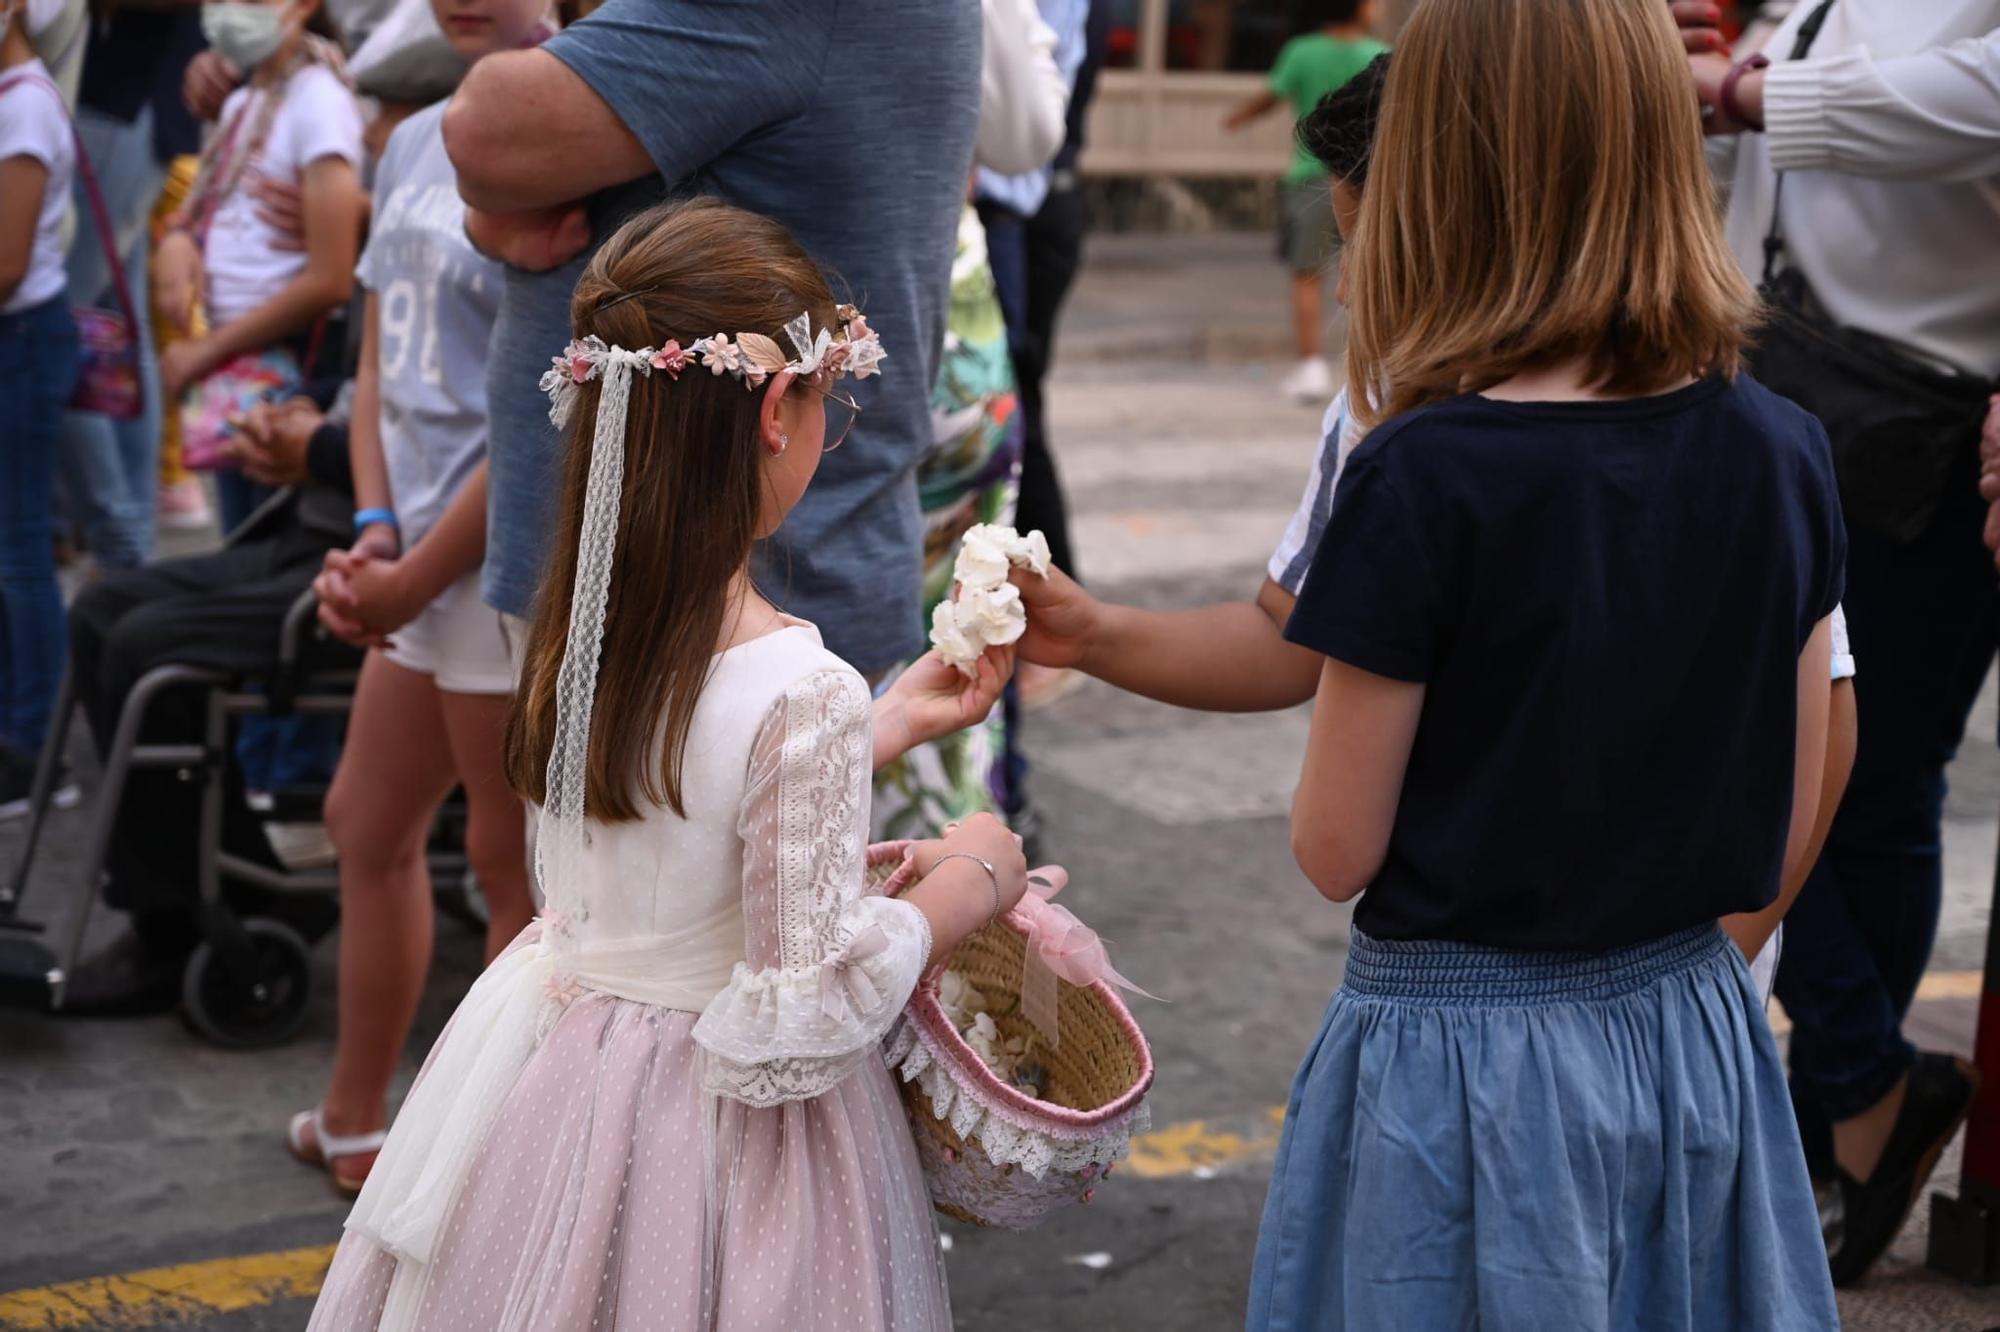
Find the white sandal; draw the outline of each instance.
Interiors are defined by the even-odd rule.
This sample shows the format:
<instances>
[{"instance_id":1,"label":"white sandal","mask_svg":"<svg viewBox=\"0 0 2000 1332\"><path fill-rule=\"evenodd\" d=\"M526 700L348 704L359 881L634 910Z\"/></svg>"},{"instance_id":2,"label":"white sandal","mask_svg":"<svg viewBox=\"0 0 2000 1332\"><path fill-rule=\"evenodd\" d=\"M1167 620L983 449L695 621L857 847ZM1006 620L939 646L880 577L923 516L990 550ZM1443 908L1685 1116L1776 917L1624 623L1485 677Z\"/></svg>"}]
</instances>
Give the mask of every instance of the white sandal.
<instances>
[{"instance_id":1,"label":"white sandal","mask_svg":"<svg viewBox=\"0 0 2000 1332\"><path fill-rule=\"evenodd\" d=\"M388 1137L385 1130L347 1136L332 1135L324 1127L322 1107L294 1114L288 1125L286 1137L289 1153L302 1162L325 1170L339 1193L350 1198L358 1194L365 1183L369 1170L365 1167L357 1174L343 1173L339 1164L343 1159L378 1154ZM306 1129L311 1129L311 1140L307 1140Z\"/></svg>"}]
</instances>

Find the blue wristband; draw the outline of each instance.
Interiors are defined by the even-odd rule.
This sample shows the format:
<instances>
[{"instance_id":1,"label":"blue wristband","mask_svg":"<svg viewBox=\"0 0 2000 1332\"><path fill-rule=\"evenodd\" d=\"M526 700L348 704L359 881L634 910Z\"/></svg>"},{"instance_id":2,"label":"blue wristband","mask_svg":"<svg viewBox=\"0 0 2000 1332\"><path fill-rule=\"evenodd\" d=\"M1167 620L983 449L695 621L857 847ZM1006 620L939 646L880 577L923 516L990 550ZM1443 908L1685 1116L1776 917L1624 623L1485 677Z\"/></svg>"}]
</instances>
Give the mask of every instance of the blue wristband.
<instances>
[{"instance_id":1,"label":"blue wristband","mask_svg":"<svg viewBox=\"0 0 2000 1332\"><path fill-rule=\"evenodd\" d=\"M386 525L397 530L400 536L400 527L395 514L387 508L370 508L356 511L353 518L353 526L357 536L366 528L373 525Z\"/></svg>"}]
</instances>

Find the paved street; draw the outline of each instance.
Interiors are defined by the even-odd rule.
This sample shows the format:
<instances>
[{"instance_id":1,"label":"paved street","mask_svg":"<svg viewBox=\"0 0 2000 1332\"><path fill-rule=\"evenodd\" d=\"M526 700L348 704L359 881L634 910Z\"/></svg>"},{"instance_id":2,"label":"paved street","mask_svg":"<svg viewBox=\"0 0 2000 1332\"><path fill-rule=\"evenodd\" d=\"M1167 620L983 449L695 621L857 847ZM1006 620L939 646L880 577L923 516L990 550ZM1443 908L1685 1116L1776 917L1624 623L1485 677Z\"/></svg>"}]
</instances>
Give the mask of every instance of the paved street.
<instances>
[{"instance_id":1,"label":"paved street","mask_svg":"<svg viewBox=\"0 0 2000 1332\"><path fill-rule=\"evenodd\" d=\"M1205 1332L1239 1326L1277 1106L1341 970L1350 913L1320 901L1292 866L1284 817L1306 729L1306 714L1210 718L1141 702L1092 683L1031 720L1029 744L1050 854L1075 876L1065 900L1107 939L1120 969L1170 1002L1134 1004L1156 1050L1155 1131L1094 1203L1025 1236L948 1228L954 1306L967 1332ZM319 1177L290 1162L280 1140L286 1115L313 1102L332 1045L332 947L321 946L316 1002L306 1034L284 1051L236 1056L205 1047L173 1020L91 1025L0 1013L0 1290L41 1292L0 1298L0 1327L291 1329L302 1326L324 1247L337 1239L343 1208ZM1080 296L1053 409L1058 448L1073 497L1083 573L1103 595L1161 608L1249 594L1302 485L1319 413L1276 400L1277 365L1178 337L1210 312L1255 356L1272 354L1259 312L1282 315L1282 285L1260 236L1189 244L1100 243ZM1913 1022L1926 1044L1970 1049L1972 993L1986 926L2000 781L1990 694L1955 774L1948 847L1951 887L1933 976ZM1916 1226L1868 1289L1842 1299L1848 1328L1970 1332L2000 1324L2000 1292L1970 1292L1922 1272ZM475 973L477 940L447 925L411 1068ZM81 818L60 821L58 869L73 859ZM29 911L50 914L58 884L43 878ZM19 833L0 831L0 866L11 865ZM88 1278L146 1273L108 1286ZM1955 1150L1938 1175L1955 1177Z\"/></svg>"}]
</instances>

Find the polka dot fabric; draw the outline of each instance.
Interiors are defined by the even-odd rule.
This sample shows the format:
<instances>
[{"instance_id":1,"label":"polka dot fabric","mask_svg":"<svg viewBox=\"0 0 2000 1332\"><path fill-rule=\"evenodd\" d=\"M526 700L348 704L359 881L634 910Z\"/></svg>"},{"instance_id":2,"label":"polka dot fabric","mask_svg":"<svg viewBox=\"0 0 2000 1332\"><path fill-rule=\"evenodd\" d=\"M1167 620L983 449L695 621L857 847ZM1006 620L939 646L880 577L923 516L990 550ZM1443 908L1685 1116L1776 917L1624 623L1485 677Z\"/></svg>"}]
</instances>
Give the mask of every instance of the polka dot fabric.
<instances>
[{"instance_id":1,"label":"polka dot fabric","mask_svg":"<svg viewBox=\"0 0 2000 1332\"><path fill-rule=\"evenodd\" d=\"M340 1244L310 1326L316 1332L395 1328L461 1332L944 1332L951 1324L940 1246L914 1143L878 1042L905 1002L930 949L920 913L902 903L863 896L862 867L867 818L867 691L812 635L783 631L723 657L703 701L738 716L732 792L708 792L689 822L726 814L741 855L703 858L739 874L746 939L742 963L703 1014L588 990L548 998L543 1033L505 1088L423 1263L394 1256L359 1228ZM593 830L594 852L642 873L590 876L583 887L593 922L644 920L650 937L675 920L674 896L688 866L639 865L635 825ZM712 912L715 883L692 882L684 897ZM656 839L656 860L704 838ZM628 900L636 885L661 899L649 905ZM515 949L546 947L537 930Z\"/></svg>"}]
</instances>

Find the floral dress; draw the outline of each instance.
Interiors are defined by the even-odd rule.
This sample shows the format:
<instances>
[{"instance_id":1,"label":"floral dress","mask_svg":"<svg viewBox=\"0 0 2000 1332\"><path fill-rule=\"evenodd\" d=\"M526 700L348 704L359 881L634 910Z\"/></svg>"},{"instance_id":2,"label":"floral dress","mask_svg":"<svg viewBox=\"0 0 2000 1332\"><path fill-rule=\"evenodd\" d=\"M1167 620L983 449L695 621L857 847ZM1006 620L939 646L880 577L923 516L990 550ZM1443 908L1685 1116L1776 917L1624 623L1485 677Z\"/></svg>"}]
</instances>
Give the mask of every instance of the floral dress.
<instances>
[{"instance_id":1,"label":"floral dress","mask_svg":"<svg viewBox=\"0 0 2000 1332\"><path fill-rule=\"evenodd\" d=\"M722 652L700 701L683 762L685 819L656 808L634 823L581 825L549 884L551 911L480 977L433 1050L355 1207L311 1323L312 1329L417 1328L469 1332L624 1329L652 1332L941 1332L951 1326L939 1241L910 1130L880 1046L930 956L929 926L914 905L866 893L864 878L871 753L868 689L804 624L796 624Z\"/></svg>"},{"instance_id":2,"label":"floral dress","mask_svg":"<svg viewBox=\"0 0 2000 1332\"><path fill-rule=\"evenodd\" d=\"M1003 318L988 261L984 231L970 206L962 214L954 263L944 356L931 399L935 444L918 468L918 485L925 524L923 623L929 625L933 606L950 594L953 568L964 532L980 523L1011 523L1018 486L1021 442L1015 385ZM996 806L1007 732L999 709L985 722L916 748L881 769L876 776L874 827L881 840L933 836L947 823Z\"/></svg>"}]
</instances>

